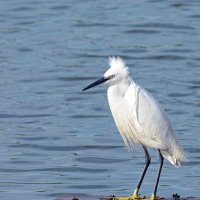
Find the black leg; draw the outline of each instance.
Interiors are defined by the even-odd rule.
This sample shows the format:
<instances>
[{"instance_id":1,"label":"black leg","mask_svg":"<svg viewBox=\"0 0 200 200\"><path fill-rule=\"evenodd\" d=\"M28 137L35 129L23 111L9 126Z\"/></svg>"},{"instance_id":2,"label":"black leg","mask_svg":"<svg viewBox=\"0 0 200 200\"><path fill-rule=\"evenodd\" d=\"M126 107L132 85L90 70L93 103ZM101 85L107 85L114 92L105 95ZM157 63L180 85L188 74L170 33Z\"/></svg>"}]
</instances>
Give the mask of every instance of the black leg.
<instances>
[{"instance_id":1,"label":"black leg","mask_svg":"<svg viewBox=\"0 0 200 200\"><path fill-rule=\"evenodd\" d=\"M151 158L148 152L146 147L143 146L143 147L145 154L145 166L141 177L137 187L138 189L139 190L145 175L148 168L150 164L151 160Z\"/></svg>"},{"instance_id":2,"label":"black leg","mask_svg":"<svg viewBox=\"0 0 200 200\"><path fill-rule=\"evenodd\" d=\"M150 164L151 160L151 158L148 152L146 147L144 146L142 146L144 150L145 154L145 166L139 182L137 187L134 192L133 197L136 198L137 198L138 193L142 183L147 170Z\"/></svg>"},{"instance_id":3,"label":"black leg","mask_svg":"<svg viewBox=\"0 0 200 200\"><path fill-rule=\"evenodd\" d=\"M153 195L156 199L156 194L159 181L162 168L164 159L159 149L158 148L159 160L160 158L160 163L159 167L158 172L156 183L153 194Z\"/></svg>"}]
</instances>

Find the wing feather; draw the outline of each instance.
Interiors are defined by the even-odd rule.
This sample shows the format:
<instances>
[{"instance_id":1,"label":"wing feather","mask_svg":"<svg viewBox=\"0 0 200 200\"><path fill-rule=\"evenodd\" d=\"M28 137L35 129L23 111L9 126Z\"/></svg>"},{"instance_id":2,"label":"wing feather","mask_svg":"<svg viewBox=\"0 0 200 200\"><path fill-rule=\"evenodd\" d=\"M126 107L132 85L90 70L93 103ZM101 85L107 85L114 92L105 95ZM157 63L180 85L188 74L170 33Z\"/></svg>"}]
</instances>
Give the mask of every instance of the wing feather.
<instances>
[{"instance_id":1,"label":"wing feather","mask_svg":"<svg viewBox=\"0 0 200 200\"><path fill-rule=\"evenodd\" d=\"M162 109L157 101L144 89L138 85L134 84L131 84L125 98L131 107L132 112L131 113L129 117L129 125L132 129L134 126L134 132L131 132L139 139L140 143L150 147L162 149L165 149L167 146L165 139L166 137L172 130L171 126L166 114L165 113Z\"/></svg>"}]
</instances>

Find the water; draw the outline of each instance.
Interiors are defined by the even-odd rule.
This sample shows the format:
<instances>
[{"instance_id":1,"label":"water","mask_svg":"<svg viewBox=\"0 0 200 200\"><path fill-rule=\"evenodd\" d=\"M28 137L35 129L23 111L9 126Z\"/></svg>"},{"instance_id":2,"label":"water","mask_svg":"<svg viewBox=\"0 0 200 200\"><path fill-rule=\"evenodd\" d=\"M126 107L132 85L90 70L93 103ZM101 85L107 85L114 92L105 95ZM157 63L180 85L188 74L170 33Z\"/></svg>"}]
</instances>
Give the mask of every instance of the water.
<instances>
[{"instance_id":1,"label":"water","mask_svg":"<svg viewBox=\"0 0 200 200\"><path fill-rule=\"evenodd\" d=\"M178 193L182 196L199 196L200 188L200 150L199 146L200 116L200 57L200 26L199 1L158 1L154 0L136 1L55 1L19 0L15 1L2 1L0 8L0 103L0 199L17 199L41 200L54 199L62 195L77 194L110 195L129 195L136 185L142 170L144 161L142 149L136 147L132 153L126 150L115 126L108 107L105 88L99 87L82 94L81 89L102 75L107 68L107 56L118 55L122 56L130 67L130 72L135 81L150 91L161 103L168 113L181 144L185 150L189 161L178 170L165 161L159 188L159 195L168 197L173 193ZM157 167L157 158L155 152L151 151L153 161L141 189L141 194L150 195L153 188Z\"/></svg>"}]
</instances>

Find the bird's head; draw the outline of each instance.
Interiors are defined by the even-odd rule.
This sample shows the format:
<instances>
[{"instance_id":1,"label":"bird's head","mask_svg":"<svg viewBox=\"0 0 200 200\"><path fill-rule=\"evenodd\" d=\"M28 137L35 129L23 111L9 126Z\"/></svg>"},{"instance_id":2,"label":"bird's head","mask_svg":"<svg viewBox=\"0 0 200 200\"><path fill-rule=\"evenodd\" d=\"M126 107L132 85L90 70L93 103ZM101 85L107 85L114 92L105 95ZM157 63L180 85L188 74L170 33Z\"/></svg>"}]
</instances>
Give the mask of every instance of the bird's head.
<instances>
[{"instance_id":1,"label":"bird's head","mask_svg":"<svg viewBox=\"0 0 200 200\"><path fill-rule=\"evenodd\" d=\"M109 57L109 64L110 68L105 72L102 78L101 78L89 85L81 91L84 91L99 84L104 83L109 86L115 85L121 82L126 81L128 80L128 76L129 72L128 73L128 68L122 58L118 57Z\"/></svg>"}]
</instances>

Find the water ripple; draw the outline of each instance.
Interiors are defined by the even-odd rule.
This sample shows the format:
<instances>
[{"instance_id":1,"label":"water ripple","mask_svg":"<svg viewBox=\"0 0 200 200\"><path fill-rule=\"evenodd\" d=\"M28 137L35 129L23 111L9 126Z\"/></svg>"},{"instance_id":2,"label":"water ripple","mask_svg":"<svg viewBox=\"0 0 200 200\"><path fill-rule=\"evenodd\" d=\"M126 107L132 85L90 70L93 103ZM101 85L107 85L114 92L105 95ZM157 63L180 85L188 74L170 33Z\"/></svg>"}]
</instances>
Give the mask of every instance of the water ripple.
<instances>
[{"instance_id":1,"label":"water ripple","mask_svg":"<svg viewBox=\"0 0 200 200\"><path fill-rule=\"evenodd\" d=\"M87 27L85 28L92 27L114 27L119 25L115 24L106 23L96 22L90 22L78 21L72 26L77 27L81 27L82 28Z\"/></svg>"},{"instance_id":2,"label":"water ripple","mask_svg":"<svg viewBox=\"0 0 200 200\"><path fill-rule=\"evenodd\" d=\"M28 114L24 115L14 114L0 114L0 118L4 119L5 117L5 119L8 118L37 118L50 117L57 116L53 114Z\"/></svg>"},{"instance_id":3,"label":"water ripple","mask_svg":"<svg viewBox=\"0 0 200 200\"><path fill-rule=\"evenodd\" d=\"M69 186L69 188L80 189L95 189L99 188L104 189L105 188L109 188L108 185L73 185L75 186L71 185L73 186Z\"/></svg>"},{"instance_id":4,"label":"water ripple","mask_svg":"<svg viewBox=\"0 0 200 200\"><path fill-rule=\"evenodd\" d=\"M62 5L59 5L51 7L52 10L57 10L55 11L59 10L57 11L62 10L68 10L70 7L66 5L64 5L60 6Z\"/></svg>"},{"instance_id":5,"label":"water ripple","mask_svg":"<svg viewBox=\"0 0 200 200\"><path fill-rule=\"evenodd\" d=\"M137 24L132 26L136 27L149 28L157 28L166 29L181 30L194 30L195 28L191 26L181 25L177 24L165 23L146 23L142 24Z\"/></svg>"},{"instance_id":6,"label":"water ripple","mask_svg":"<svg viewBox=\"0 0 200 200\"><path fill-rule=\"evenodd\" d=\"M98 150L104 150L120 148L122 146L110 145L90 145L74 146L50 146L46 145L30 144L13 144L15 145L11 145L8 147L15 148L22 148L35 149L39 150L56 151L74 151L91 150L95 149Z\"/></svg>"},{"instance_id":7,"label":"water ripple","mask_svg":"<svg viewBox=\"0 0 200 200\"><path fill-rule=\"evenodd\" d=\"M81 158L77 158L76 160L82 162L97 163L111 163L124 162L129 160L127 159L119 159L107 158L93 157L85 157Z\"/></svg>"},{"instance_id":8,"label":"water ripple","mask_svg":"<svg viewBox=\"0 0 200 200\"><path fill-rule=\"evenodd\" d=\"M154 60L170 60L175 61L187 59L186 58L185 56L176 55L172 55L168 54L170 55L156 55L145 57L145 59Z\"/></svg>"},{"instance_id":9,"label":"water ripple","mask_svg":"<svg viewBox=\"0 0 200 200\"><path fill-rule=\"evenodd\" d=\"M101 169L95 168L96 169L90 168L92 169L88 168L78 167L73 166L71 167L60 167L46 168L30 169L23 169L19 168L21 169L13 168L15 169L4 168L0 168L0 172L9 173L14 173L18 172L16 173L23 172L38 172L36 171L43 172L79 172L96 173L105 172L109 170L105 169Z\"/></svg>"},{"instance_id":10,"label":"water ripple","mask_svg":"<svg viewBox=\"0 0 200 200\"><path fill-rule=\"evenodd\" d=\"M76 115L72 115L71 118L81 118L79 119L88 118L105 118L109 116L105 115L98 115L100 114L96 115L82 115L78 114Z\"/></svg>"},{"instance_id":11,"label":"water ripple","mask_svg":"<svg viewBox=\"0 0 200 200\"><path fill-rule=\"evenodd\" d=\"M132 29L134 30L130 30L124 31L124 33L131 34L156 34L160 33L160 31L154 30L139 29Z\"/></svg>"}]
</instances>

